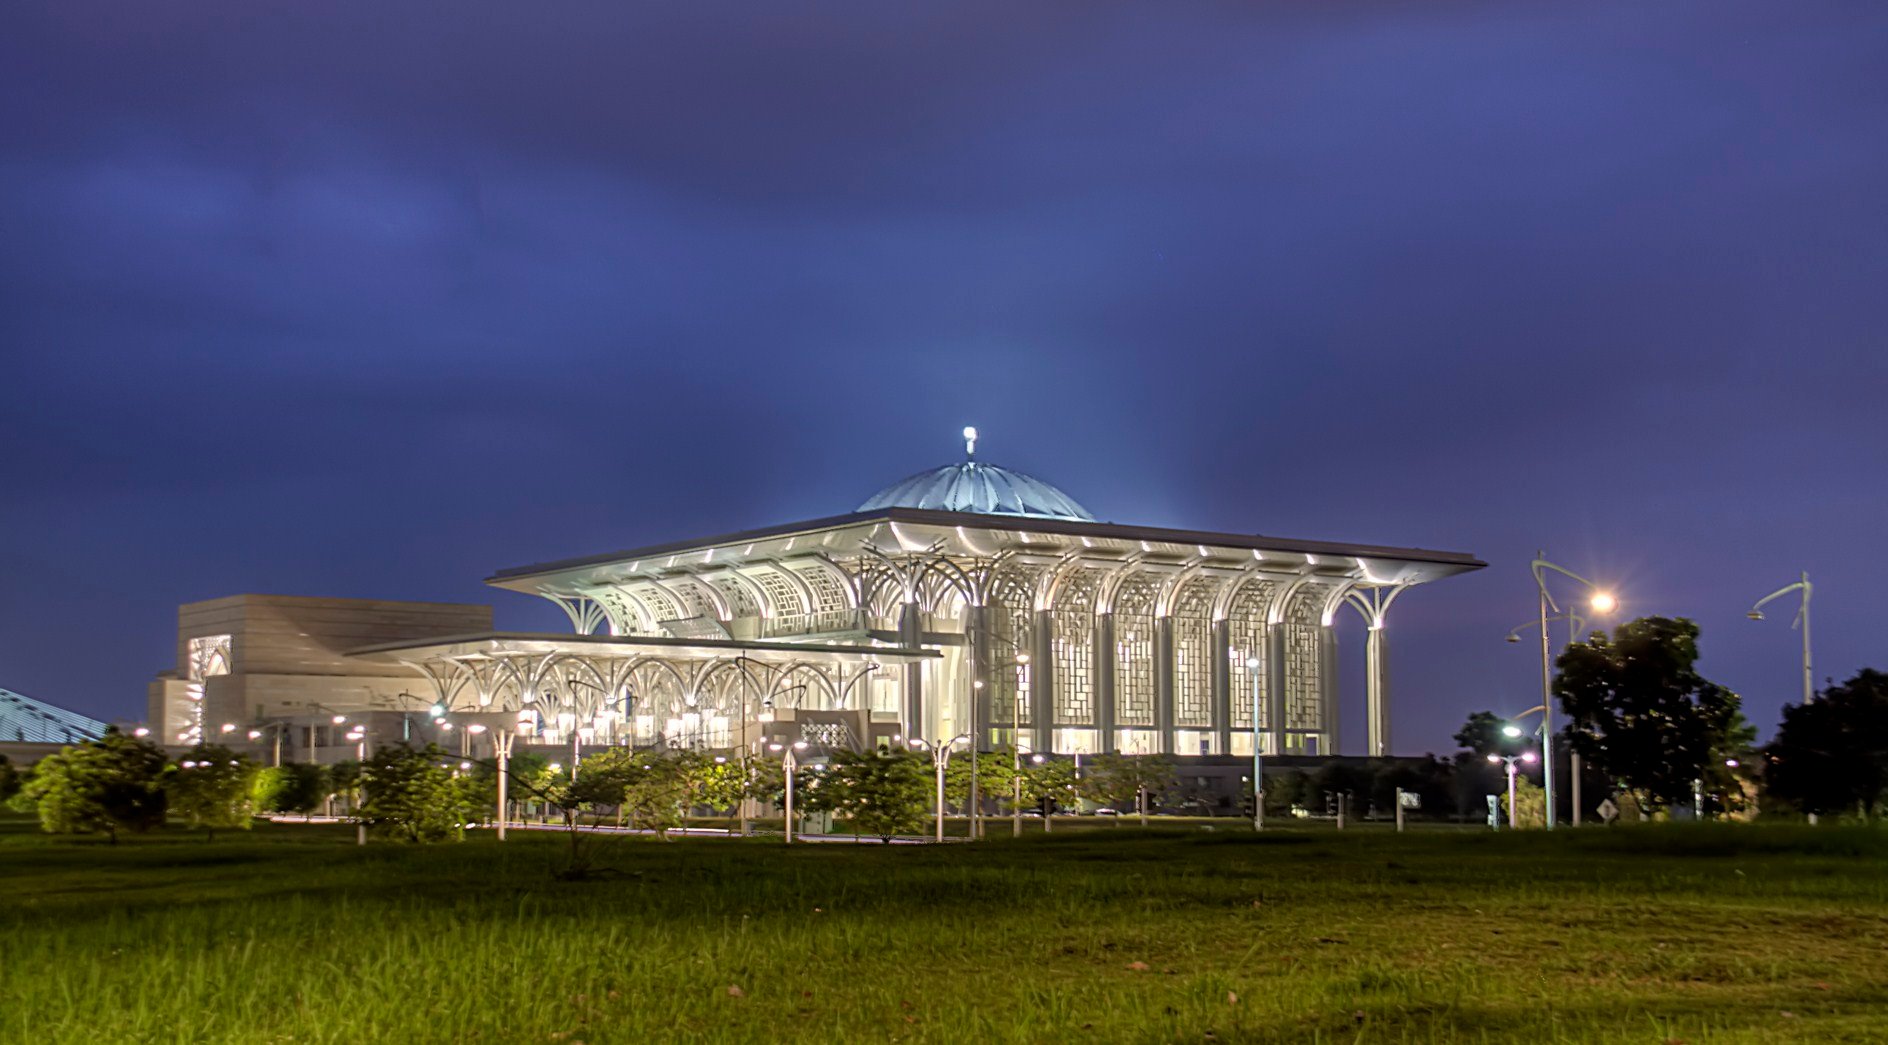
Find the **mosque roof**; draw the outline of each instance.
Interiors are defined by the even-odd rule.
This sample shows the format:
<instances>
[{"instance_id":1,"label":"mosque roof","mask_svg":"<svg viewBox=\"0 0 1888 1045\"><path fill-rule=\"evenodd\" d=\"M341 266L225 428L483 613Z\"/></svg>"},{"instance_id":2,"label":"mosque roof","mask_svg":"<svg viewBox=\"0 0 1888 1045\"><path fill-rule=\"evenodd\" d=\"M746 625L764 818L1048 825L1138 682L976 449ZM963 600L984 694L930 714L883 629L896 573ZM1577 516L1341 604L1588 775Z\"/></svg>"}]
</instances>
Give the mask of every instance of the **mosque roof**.
<instances>
[{"instance_id":1,"label":"mosque roof","mask_svg":"<svg viewBox=\"0 0 1888 1045\"><path fill-rule=\"evenodd\" d=\"M858 506L857 512L872 512L889 508L910 508L992 515L1093 522L1096 518L1078 502L1048 482L1009 468L977 461L974 457L976 430L968 427L965 431L967 460L916 473L884 488Z\"/></svg>"}]
</instances>

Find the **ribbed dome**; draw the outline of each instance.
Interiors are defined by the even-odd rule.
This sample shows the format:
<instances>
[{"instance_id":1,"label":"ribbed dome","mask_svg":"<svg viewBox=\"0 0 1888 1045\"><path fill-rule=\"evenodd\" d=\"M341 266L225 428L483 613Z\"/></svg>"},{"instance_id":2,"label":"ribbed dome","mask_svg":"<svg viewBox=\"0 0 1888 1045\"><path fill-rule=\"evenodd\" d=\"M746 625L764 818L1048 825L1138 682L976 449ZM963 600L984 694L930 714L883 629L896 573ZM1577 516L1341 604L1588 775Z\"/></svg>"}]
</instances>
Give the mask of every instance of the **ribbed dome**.
<instances>
[{"instance_id":1,"label":"ribbed dome","mask_svg":"<svg viewBox=\"0 0 1888 1045\"><path fill-rule=\"evenodd\" d=\"M922 472L888 486L859 506L859 512L895 507L1085 521L1096 521L1088 511L1057 488L1032 476L972 460Z\"/></svg>"}]
</instances>

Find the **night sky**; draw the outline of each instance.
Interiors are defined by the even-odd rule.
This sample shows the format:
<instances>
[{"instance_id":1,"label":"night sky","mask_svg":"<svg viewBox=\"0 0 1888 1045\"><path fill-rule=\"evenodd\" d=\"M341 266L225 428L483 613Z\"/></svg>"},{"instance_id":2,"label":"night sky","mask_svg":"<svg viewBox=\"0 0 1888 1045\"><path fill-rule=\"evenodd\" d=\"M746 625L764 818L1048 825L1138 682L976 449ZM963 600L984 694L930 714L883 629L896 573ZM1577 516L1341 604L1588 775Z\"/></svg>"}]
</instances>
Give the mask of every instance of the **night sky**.
<instances>
[{"instance_id":1,"label":"night sky","mask_svg":"<svg viewBox=\"0 0 1888 1045\"><path fill-rule=\"evenodd\" d=\"M141 717L148 678L173 664L176 604L240 591L492 602L502 628L566 627L555 609L480 583L498 568L844 512L893 479L961 456L960 427L980 427L979 457L1049 479L1108 521L1471 551L1491 568L1409 594L1390 617L1396 749L1442 751L1468 711L1536 704L1538 660L1502 636L1534 616L1533 551L1617 587L1626 613L1688 615L1702 623L1706 673L1739 691L1766 735L1799 683L1789 608L1749 623L1755 598L1811 572L1818 678L1888 664L1877 604L1887 586L1888 6L1877 3L1484 3L645 5L614 3L134 4L28 0L0 13L0 685L104 717ZM1344 629L1345 748L1361 750L1361 642L1353 617Z\"/></svg>"}]
</instances>

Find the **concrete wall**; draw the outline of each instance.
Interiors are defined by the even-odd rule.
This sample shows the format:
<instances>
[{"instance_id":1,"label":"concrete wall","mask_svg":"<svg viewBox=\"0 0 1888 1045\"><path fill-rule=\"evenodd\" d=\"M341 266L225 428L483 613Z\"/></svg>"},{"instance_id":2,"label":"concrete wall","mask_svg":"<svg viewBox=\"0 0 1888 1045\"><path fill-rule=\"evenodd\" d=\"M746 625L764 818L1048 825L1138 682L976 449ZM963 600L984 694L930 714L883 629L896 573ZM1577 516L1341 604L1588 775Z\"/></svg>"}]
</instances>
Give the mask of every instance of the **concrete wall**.
<instances>
[{"instance_id":1,"label":"concrete wall","mask_svg":"<svg viewBox=\"0 0 1888 1045\"><path fill-rule=\"evenodd\" d=\"M168 742L187 726L194 707L189 695L189 640L230 635L230 672L203 680L205 739L217 739L225 722L242 727L264 718L308 714L317 705L344 710L395 704L402 692L412 692L422 705L431 700L419 673L350 659L345 652L366 645L490 631L492 609L486 605L264 595L237 595L181 605L178 612L177 666L154 679L149 692L150 725Z\"/></svg>"}]
</instances>

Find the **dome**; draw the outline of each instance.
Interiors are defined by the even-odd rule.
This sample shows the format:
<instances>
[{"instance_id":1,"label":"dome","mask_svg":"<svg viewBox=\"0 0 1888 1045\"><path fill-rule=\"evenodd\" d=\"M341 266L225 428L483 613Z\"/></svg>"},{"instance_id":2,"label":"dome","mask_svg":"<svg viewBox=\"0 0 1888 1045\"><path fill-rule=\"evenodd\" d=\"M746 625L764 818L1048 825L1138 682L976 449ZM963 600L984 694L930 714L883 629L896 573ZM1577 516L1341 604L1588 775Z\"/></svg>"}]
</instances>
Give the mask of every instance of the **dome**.
<instances>
[{"instance_id":1,"label":"dome","mask_svg":"<svg viewBox=\"0 0 1888 1045\"><path fill-rule=\"evenodd\" d=\"M857 508L861 512L897 507L996 515L1009 515L1093 522L1095 517L1073 499L1049 483L1016 471L972 459L915 474L884 488ZM968 451L974 454L975 429L965 430Z\"/></svg>"}]
</instances>

